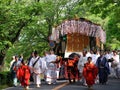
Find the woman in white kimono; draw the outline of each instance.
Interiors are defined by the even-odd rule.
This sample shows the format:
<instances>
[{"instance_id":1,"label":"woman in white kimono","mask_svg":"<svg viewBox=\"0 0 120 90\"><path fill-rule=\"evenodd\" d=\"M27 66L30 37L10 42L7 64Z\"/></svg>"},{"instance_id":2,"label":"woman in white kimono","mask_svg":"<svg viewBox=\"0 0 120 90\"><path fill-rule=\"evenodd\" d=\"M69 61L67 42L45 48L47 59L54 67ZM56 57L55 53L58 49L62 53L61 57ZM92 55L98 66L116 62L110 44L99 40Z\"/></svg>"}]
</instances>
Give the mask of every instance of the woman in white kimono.
<instances>
[{"instance_id":1,"label":"woman in white kimono","mask_svg":"<svg viewBox=\"0 0 120 90\"><path fill-rule=\"evenodd\" d=\"M46 62L47 66L46 75L46 82L49 84L53 84L51 83L55 84L56 83L57 75L57 67L55 63L56 61L56 56L53 51L50 51L50 54L47 53L46 56Z\"/></svg>"}]
</instances>

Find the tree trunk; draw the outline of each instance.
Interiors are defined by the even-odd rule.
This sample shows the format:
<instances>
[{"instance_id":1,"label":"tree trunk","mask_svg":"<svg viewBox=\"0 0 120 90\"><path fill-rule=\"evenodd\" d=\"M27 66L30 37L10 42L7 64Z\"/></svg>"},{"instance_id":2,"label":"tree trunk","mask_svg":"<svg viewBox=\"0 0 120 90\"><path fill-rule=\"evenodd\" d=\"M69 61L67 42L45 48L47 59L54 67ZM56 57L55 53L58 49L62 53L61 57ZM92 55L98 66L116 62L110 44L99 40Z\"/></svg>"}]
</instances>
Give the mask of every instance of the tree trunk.
<instances>
[{"instance_id":1,"label":"tree trunk","mask_svg":"<svg viewBox=\"0 0 120 90\"><path fill-rule=\"evenodd\" d=\"M18 40L21 30L24 28L31 19L27 20L29 21L24 22L20 22L18 31L16 32L18 33L12 33L17 35L14 36L16 37L13 37L10 41L13 45L15 41ZM8 45L6 45L4 49L0 51L0 72L2 69L4 64L4 60L6 53L10 46Z\"/></svg>"},{"instance_id":2,"label":"tree trunk","mask_svg":"<svg viewBox=\"0 0 120 90\"><path fill-rule=\"evenodd\" d=\"M2 66L3 68L4 62L5 54L3 54L2 50L0 53L0 71L2 71Z\"/></svg>"}]
</instances>

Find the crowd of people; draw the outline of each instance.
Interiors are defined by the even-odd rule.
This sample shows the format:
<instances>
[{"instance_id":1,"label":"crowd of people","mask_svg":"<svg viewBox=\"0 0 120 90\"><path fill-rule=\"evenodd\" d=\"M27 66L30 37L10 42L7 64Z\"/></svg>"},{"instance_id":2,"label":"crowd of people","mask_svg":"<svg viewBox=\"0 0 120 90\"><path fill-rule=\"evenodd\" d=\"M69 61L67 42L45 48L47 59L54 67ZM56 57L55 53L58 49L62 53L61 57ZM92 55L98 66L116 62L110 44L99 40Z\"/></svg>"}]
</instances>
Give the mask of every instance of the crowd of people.
<instances>
[{"instance_id":1,"label":"crowd of people","mask_svg":"<svg viewBox=\"0 0 120 90\"><path fill-rule=\"evenodd\" d=\"M30 80L33 80L34 82L35 85L36 83L36 87L40 87L41 83L41 79L40 75L43 75L44 73L44 78L47 84L55 84L57 79L57 65L55 64L57 57L54 53L53 51L48 52L44 52L44 56L42 57L39 56L37 51L33 51L35 52L32 52L30 58L28 60L24 60L24 59L21 54L20 59L18 56L14 56L12 57L13 59L10 64L10 70L12 74L13 84L15 86L19 85L18 84L18 80L20 84L26 88L24 89L28 89L29 88Z\"/></svg>"},{"instance_id":2,"label":"crowd of people","mask_svg":"<svg viewBox=\"0 0 120 90\"><path fill-rule=\"evenodd\" d=\"M13 58L13 59L10 64L10 70L12 75L13 85L16 86L18 85L18 82L27 90L29 89L30 82L33 78L33 81L36 86L36 87L40 87L42 83L41 84L41 79L44 79L45 83L50 85L51 84L55 84L57 83L57 79L64 78L69 80L69 83L73 83L77 81L78 81L89 88L92 88L93 85L97 83L102 84L107 84L108 79L109 75L111 77L120 78L120 60L119 56L120 52L114 51L104 51L106 52L100 51L102 52L97 51L93 51L87 52L88 51L83 51L82 54L73 53L67 58L62 57L54 54L54 51L44 52L44 56L40 57L37 51L35 51L31 53L31 55L28 60L24 60L23 55L20 55L20 57L16 56L11 57ZM40 76L42 75L43 77Z\"/></svg>"}]
</instances>

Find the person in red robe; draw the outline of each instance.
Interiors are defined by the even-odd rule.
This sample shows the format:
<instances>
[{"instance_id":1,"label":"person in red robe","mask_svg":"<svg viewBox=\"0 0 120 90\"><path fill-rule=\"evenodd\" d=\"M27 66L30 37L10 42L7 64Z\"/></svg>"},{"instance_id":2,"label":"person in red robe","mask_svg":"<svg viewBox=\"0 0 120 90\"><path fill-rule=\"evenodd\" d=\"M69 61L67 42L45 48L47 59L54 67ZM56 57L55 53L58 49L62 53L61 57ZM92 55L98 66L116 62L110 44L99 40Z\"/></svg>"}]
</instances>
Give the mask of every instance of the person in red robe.
<instances>
[{"instance_id":1,"label":"person in red robe","mask_svg":"<svg viewBox=\"0 0 120 90\"><path fill-rule=\"evenodd\" d=\"M89 89L92 89L92 87L95 82L95 80L97 76L98 72L98 68L93 64L92 59L93 58L89 57L88 57L87 61L88 59L87 63L85 63L83 70L83 75L86 81L87 85Z\"/></svg>"},{"instance_id":2,"label":"person in red robe","mask_svg":"<svg viewBox=\"0 0 120 90\"><path fill-rule=\"evenodd\" d=\"M21 84L25 89L26 90L28 90L29 86L30 74L30 68L26 65L24 61L20 63L22 64L21 65L17 71L17 77Z\"/></svg>"}]
</instances>

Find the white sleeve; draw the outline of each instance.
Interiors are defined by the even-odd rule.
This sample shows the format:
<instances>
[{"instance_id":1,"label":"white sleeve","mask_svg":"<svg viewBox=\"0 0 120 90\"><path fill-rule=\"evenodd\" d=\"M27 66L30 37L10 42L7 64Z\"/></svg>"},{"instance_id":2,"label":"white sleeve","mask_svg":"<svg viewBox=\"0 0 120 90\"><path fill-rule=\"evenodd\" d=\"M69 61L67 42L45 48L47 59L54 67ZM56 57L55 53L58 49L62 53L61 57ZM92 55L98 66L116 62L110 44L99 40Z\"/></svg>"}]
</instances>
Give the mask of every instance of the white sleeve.
<instances>
[{"instance_id":1,"label":"white sleeve","mask_svg":"<svg viewBox=\"0 0 120 90\"><path fill-rule=\"evenodd\" d=\"M117 62L119 63L120 62L119 59L119 55L117 55Z\"/></svg>"},{"instance_id":2,"label":"white sleeve","mask_svg":"<svg viewBox=\"0 0 120 90\"><path fill-rule=\"evenodd\" d=\"M79 68L80 64L79 66L80 62L80 58L77 65L78 70L80 67Z\"/></svg>"},{"instance_id":3,"label":"white sleeve","mask_svg":"<svg viewBox=\"0 0 120 90\"><path fill-rule=\"evenodd\" d=\"M33 59L31 59L29 65L29 67L32 67L33 63L32 64Z\"/></svg>"},{"instance_id":4,"label":"white sleeve","mask_svg":"<svg viewBox=\"0 0 120 90\"><path fill-rule=\"evenodd\" d=\"M82 57L81 57L78 62L78 65L77 66L79 70L82 65Z\"/></svg>"},{"instance_id":5,"label":"white sleeve","mask_svg":"<svg viewBox=\"0 0 120 90\"><path fill-rule=\"evenodd\" d=\"M40 57L39 62L40 67L42 67L42 57L41 59Z\"/></svg>"}]
</instances>

